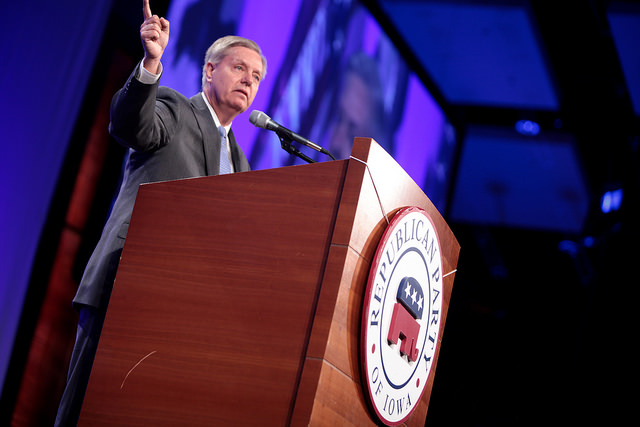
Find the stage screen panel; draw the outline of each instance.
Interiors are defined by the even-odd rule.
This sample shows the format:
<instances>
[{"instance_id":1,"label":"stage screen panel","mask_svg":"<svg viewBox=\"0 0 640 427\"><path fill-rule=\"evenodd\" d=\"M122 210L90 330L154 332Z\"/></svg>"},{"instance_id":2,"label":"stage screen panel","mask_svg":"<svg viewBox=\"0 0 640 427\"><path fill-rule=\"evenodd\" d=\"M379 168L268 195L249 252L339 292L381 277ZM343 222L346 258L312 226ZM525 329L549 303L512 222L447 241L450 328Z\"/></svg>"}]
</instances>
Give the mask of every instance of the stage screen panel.
<instances>
[{"instance_id":1,"label":"stage screen panel","mask_svg":"<svg viewBox=\"0 0 640 427\"><path fill-rule=\"evenodd\" d=\"M174 88L189 97L201 91L201 78L205 51L214 40L225 35L235 34L252 39L260 45L268 61L267 73L250 110L236 118L233 124L234 132L253 169L263 169L305 163L283 150L275 133L254 127L248 120L251 109L263 111L275 121L330 151L338 159L348 158L354 137L371 137L387 150L422 188L441 213L445 213L456 146L456 134L440 107L402 57L396 48L366 7L355 1L321 0L267 2L258 0L172 0L167 16L171 24L170 41L163 57L164 72L160 84ZM331 160L324 155L300 146L302 152L317 161Z\"/></svg>"}]
</instances>

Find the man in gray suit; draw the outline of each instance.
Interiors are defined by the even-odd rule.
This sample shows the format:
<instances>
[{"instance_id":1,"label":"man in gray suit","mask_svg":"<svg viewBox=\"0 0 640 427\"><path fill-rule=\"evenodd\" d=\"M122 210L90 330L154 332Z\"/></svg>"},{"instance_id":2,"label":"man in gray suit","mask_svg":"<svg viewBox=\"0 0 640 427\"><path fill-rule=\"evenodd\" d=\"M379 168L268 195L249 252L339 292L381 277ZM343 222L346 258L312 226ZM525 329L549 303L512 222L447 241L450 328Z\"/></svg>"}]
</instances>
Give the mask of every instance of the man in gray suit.
<instances>
[{"instance_id":1,"label":"man in gray suit","mask_svg":"<svg viewBox=\"0 0 640 427\"><path fill-rule=\"evenodd\" d=\"M202 92L189 99L171 89L157 85L162 71L161 58L169 38L169 21L152 14L148 0L143 0L144 22L141 27L140 34L145 53L144 58L112 100L109 132L121 144L129 148L123 181L117 198L100 240L87 266L73 303L80 313L76 342L71 359L65 390L59 406L56 422L57 426L76 425L89 378L135 199L139 184L146 183L251 170L246 157L236 142L230 127L234 118L249 108L266 73L266 61L255 41L229 35L215 41L207 51L202 76Z\"/></svg>"}]
</instances>

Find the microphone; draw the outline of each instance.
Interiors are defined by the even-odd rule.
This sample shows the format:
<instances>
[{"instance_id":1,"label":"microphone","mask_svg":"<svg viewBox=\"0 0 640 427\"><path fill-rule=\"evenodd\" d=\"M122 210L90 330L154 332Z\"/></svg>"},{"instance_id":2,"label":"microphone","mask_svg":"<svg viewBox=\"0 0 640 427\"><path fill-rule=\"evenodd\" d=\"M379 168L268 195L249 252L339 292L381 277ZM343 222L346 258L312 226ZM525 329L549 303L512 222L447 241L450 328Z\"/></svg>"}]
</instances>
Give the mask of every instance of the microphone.
<instances>
[{"instance_id":1,"label":"microphone","mask_svg":"<svg viewBox=\"0 0 640 427\"><path fill-rule=\"evenodd\" d=\"M279 124L273 120L263 112L258 110L253 110L250 115L249 120L251 123L257 127L273 131L277 133L279 137L287 139L299 143L329 156L335 160L335 159L327 150Z\"/></svg>"}]
</instances>

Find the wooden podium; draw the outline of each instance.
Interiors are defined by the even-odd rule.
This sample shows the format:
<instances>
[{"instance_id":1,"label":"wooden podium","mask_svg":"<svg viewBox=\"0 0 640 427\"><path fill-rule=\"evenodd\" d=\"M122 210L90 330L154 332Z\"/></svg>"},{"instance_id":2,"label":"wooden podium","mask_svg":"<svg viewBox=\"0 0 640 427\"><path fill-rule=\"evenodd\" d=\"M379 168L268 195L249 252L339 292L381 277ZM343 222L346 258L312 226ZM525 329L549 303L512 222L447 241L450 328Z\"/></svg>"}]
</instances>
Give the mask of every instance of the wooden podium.
<instances>
[{"instance_id":1,"label":"wooden podium","mask_svg":"<svg viewBox=\"0 0 640 427\"><path fill-rule=\"evenodd\" d=\"M276 425L375 425L362 388L359 349L363 296L372 259L388 221L403 206L419 206L428 212L438 232L445 275L440 338L444 326L460 248L452 232L425 194L384 150L370 139L356 137L351 159L234 174L149 184L140 187L80 419L80 425ZM424 426L435 369L435 361L422 400L405 425Z\"/></svg>"}]
</instances>

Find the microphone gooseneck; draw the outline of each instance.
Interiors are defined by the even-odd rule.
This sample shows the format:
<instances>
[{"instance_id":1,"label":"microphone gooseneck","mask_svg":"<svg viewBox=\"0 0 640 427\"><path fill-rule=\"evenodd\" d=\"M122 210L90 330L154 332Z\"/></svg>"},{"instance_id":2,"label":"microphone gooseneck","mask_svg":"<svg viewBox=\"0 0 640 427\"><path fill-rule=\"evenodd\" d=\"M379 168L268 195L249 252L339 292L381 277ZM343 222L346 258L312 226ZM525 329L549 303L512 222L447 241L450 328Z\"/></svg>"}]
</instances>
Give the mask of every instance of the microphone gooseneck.
<instances>
[{"instance_id":1,"label":"microphone gooseneck","mask_svg":"<svg viewBox=\"0 0 640 427\"><path fill-rule=\"evenodd\" d=\"M295 133L274 121L268 115L261 111L257 110L253 110L250 115L249 120L254 126L268 130L274 131L280 139L282 148L289 153L297 156L310 163L315 162L297 150L295 147L291 146L291 142L296 142L317 151L327 155L335 161L335 157L322 147Z\"/></svg>"}]
</instances>

